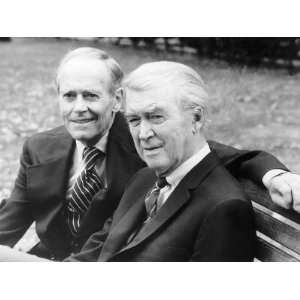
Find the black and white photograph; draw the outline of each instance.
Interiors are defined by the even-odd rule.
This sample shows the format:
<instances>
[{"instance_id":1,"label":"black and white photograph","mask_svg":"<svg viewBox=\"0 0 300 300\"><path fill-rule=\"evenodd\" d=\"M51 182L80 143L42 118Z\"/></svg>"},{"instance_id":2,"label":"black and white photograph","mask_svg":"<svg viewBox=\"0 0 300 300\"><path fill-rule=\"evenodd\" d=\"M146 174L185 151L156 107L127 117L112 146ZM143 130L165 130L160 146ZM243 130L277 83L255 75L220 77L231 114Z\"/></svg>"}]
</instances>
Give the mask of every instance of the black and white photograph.
<instances>
[{"instance_id":1,"label":"black and white photograph","mask_svg":"<svg viewBox=\"0 0 300 300\"><path fill-rule=\"evenodd\" d=\"M289 27L299 30L285 31L279 8L274 15L267 13L280 26L272 28L272 24L258 7L244 8L228 15L221 10L228 5L211 6L209 11L215 11L214 17L209 17L204 6L192 6L179 12L153 1L134 11L128 3L108 11L103 8L98 11L86 3L84 12L72 15L72 9L55 9L55 5L45 5L44 14L51 24L50 32L42 28L42 14L29 8L28 24L20 19L22 9L13 9L17 31L11 25L13 20L6 18L4 30L0 31L0 212L0 262L3 277L21 292L31 286L37 295L39 290L57 286L72 293L61 297L72 298L73 291L79 298L107 297L152 299L157 294L164 298L188 298L199 296L217 298L231 296L253 299L253 294L273 284L269 296L288 297L285 279L294 289L297 276L290 269L298 270L300 255L300 24L296 24L295 11L290 10ZM257 23L244 31L243 18ZM53 299L55 287L47 296ZM19 31L23 24L31 29ZM198 288L205 290L203 294L194 292ZM143 27L144 19L152 22ZM36 279L44 281L32 285ZM84 285L92 287L88 293ZM32 300L32 292L25 293ZM102 293L94 292L102 288Z\"/></svg>"},{"instance_id":2,"label":"black and white photograph","mask_svg":"<svg viewBox=\"0 0 300 300\"><path fill-rule=\"evenodd\" d=\"M2 76L1 101L1 167L5 180L1 182L0 234L0 261L127 261L167 262L202 261L210 262L267 261L299 261L300 165L297 161L300 144L297 136L300 57L300 38L260 38L142 37L100 38L2 38L0 48Z\"/></svg>"}]
</instances>

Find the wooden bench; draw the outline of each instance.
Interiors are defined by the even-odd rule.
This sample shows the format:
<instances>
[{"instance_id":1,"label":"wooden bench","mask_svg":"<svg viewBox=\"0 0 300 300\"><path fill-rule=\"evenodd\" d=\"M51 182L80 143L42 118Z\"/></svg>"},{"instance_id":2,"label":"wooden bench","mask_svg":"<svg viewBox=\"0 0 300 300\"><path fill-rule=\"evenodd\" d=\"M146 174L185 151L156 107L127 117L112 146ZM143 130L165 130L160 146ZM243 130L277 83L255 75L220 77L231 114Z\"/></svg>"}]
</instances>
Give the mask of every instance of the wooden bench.
<instances>
[{"instance_id":1,"label":"wooden bench","mask_svg":"<svg viewBox=\"0 0 300 300\"><path fill-rule=\"evenodd\" d=\"M256 185L252 182L242 179L241 182L249 198L251 199L255 213L255 220L257 229L256 260L261 261L274 261L272 262L280 261L284 262L291 261L300 261L300 214L293 211L281 208L272 202L267 192L263 188Z\"/></svg>"},{"instance_id":2,"label":"wooden bench","mask_svg":"<svg viewBox=\"0 0 300 300\"><path fill-rule=\"evenodd\" d=\"M294 261L300 261L300 214L293 211L281 208L272 202L268 193L265 189L255 184L251 181L244 179L239 179L246 193L251 200L255 213L255 219L257 228L256 261L279 261L283 262ZM25 251L29 249L28 244L32 243L34 237L32 237L19 245L15 248ZM31 230L31 234L34 234L33 230Z\"/></svg>"}]
</instances>

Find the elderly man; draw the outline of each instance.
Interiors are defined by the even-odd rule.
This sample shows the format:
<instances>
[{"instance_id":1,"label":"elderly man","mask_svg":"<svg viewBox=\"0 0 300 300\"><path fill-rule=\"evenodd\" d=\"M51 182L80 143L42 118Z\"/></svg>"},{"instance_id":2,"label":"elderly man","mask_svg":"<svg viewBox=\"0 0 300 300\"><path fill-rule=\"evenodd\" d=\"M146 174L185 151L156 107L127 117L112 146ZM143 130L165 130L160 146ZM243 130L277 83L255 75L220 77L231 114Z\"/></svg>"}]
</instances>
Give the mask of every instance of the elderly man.
<instances>
[{"instance_id":1,"label":"elderly man","mask_svg":"<svg viewBox=\"0 0 300 300\"><path fill-rule=\"evenodd\" d=\"M214 151L210 149L204 134L207 106L207 98L200 76L191 68L175 62L157 62L142 65L130 75L125 83L127 96L125 113L137 152L148 166L137 173L126 190L114 215L110 232L104 244L99 239L99 247L94 246L99 234L93 235L81 253L71 259L81 259L86 255L91 255L91 250L99 254L97 258L100 261L250 261L254 258L255 228L251 205L245 198L238 184L224 168Z\"/></svg>"},{"instance_id":2,"label":"elderly man","mask_svg":"<svg viewBox=\"0 0 300 300\"><path fill-rule=\"evenodd\" d=\"M99 230L105 232L104 223L111 217L117 206L129 179L135 172L145 166L143 161L137 155L125 121L119 111L123 97L121 82L123 75L118 63L103 51L93 48L79 48L67 54L62 60L57 73L58 100L64 125L49 131L40 133L30 138L24 145L19 173L10 198L5 201L0 210L0 244L12 246L17 242L32 222L36 221L36 230L41 242L30 253L57 260L61 260L72 253L76 253L91 234ZM241 151L213 142L209 146L214 149L222 162L235 176L246 176L260 183L264 175L264 182L271 183L276 195L283 185L285 175L273 177L281 171L270 169L286 169L283 165L270 155L256 151ZM278 181L273 184L275 178Z\"/></svg>"},{"instance_id":3,"label":"elderly man","mask_svg":"<svg viewBox=\"0 0 300 300\"><path fill-rule=\"evenodd\" d=\"M144 164L137 156L124 119L118 112L123 95L121 84L123 73L117 62L103 51L91 48L79 48L67 54L62 60L58 69L56 79L58 94L58 101L64 125L49 131L40 133L30 138L24 145L19 173L12 194L2 207L0 211L0 243L11 246L17 242L32 222L36 220L36 230L41 242L33 249L33 253L46 257L56 259L61 259L78 250L90 235L101 227L117 206L127 181Z\"/></svg>"},{"instance_id":4,"label":"elderly man","mask_svg":"<svg viewBox=\"0 0 300 300\"><path fill-rule=\"evenodd\" d=\"M251 204L246 199L238 183L222 165L217 155L206 141L204 130L208 102L201 78L195 71L185 65L173 62L156 62L143 65L129 75L125 82L126 92L125 113L138 155L146 162L148 167L141 170L135 175L123 196L113 218L110 231L106 241L102 233L95 233L88 241L80 253L69 258L72 261L88 261L92 260L103 261L252 261L254 257L255 239L255 228Z\"/></svg>"}]
</instances>

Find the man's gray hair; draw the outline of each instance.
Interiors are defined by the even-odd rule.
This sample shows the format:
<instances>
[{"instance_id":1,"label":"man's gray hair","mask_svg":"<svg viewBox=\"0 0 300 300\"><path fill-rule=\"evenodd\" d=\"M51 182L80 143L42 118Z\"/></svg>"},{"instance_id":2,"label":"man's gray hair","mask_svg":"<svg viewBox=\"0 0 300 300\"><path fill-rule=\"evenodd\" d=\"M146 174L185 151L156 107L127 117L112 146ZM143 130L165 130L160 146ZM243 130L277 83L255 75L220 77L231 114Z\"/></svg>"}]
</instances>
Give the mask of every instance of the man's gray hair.
<instances>
[{"instance_id":1,"label":"man's gray hair","mask_svg":"<svg viewBox=\"0 0 300 300\"><path fill-rule=\"evenodd\" d=\"M159 61L157 62L145 63L132 72L126 77L123 84L125 91L128 90L139 92L155 89L171 88L175 93L183 109L190 109L203 116L206 120L208 95L205 89L204 83L200 75L193 69L183 64L169 61Z\"/></svg>"},{"instance_id":2,"label":"man's gray hair","mask_svg":"<svg viewBox=\"0 0 300 300\"><path fill-rule=\"evenodd\" d=\"M103 62L106 66L110 74L111 78L111 85L110 92L114 92L118 88L120 87L124 75L122 70L120 66L116 60L110 56L104 51L96 48L88 47L82 47L71 51L66 54L61 60L56 73L56 77L55 81L58 92L59 90L59 85L60 73L65 64L74 59L82 58L85 59L94 59Z\"/></svg>"}]
</instances>

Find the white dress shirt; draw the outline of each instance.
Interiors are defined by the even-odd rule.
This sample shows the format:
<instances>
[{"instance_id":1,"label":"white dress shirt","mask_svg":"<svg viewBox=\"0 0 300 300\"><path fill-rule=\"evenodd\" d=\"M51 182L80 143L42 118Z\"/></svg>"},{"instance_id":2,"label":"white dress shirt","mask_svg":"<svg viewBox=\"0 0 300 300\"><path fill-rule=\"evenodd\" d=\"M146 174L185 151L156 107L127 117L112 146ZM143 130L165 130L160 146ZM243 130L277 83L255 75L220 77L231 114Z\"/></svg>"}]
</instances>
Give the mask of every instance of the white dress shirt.
<instances>
[{"instance_id":1,"label":"white dress shirt","mask_svg":"<svg viewBox=\"0 0 300 300\"><path fill-rule=\"evenodd\" d=\"M158 199L158 209L165 203L170 195L174 190L176 187L185 176L186 174L190 172L193 167L194 167L208 155L211 151L208 144L206 142L205 145L196 153L184 162L166 177L166 179L169 184L160 190L160 193Z\"/></svg>"},{"instance_id":2,"label":"white dress shirt","mask_svg":"<svg viewBox=\"0 0 300 300\"><path fill-rule=\"evenodd\" d=\"M69 178L66 196L67 199L69 199L71 195L72 189L76 181L76 180L80 174L84 169L84 162L82 158L82 155L85 145L79 141L76 140L76 146L73 157L73 161L72 166L69 173ZM100 160L96 161L96 163L95 168L98 176L103 180L106 189L107 185L106 170L105 166L106 164L106 157L102 160ZM105 154L106 152L107 141L108 139L109 129L107 132L94 146Z\"/></svg>"}]
</instances>

